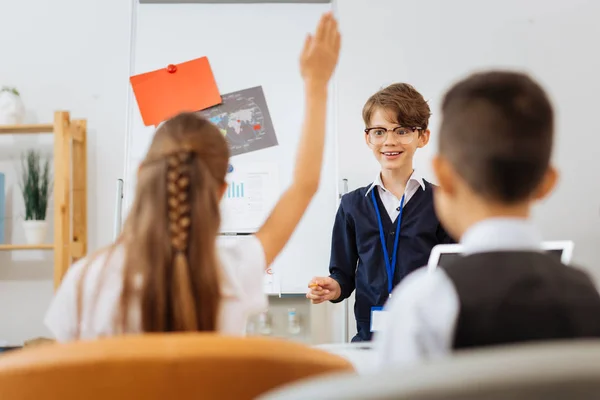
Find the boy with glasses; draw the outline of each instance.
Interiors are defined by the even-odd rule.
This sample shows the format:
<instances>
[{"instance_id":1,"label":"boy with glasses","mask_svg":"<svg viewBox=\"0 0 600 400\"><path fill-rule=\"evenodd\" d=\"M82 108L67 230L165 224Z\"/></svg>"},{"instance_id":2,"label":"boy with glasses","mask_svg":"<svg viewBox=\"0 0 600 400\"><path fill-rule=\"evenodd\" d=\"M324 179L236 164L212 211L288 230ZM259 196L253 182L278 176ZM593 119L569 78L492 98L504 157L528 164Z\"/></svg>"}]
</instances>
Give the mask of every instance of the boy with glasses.
<instances>
[{"instance_id":1,"label":"boy with glasses","mask_svg":"<svg viewBox=\"0 0 600 400\"><path fill-rule=\"evenodd\" d=\"M452 242L440 224L433 208L433 185L425 180L413 167L413 158L417 149L427 145L430 135L428 128L430 109L423 96L410 85L399 83L387 87L371 96L363 108L363 118L366 126L365 141L382 167L373 183L343 196L336 218L333 230L329 277L314 278L309 284L308 298L316 304L326 301L339 302L348 298L356 288L355 316L357 323L357 334L352 341L368 341L384 320L385 315L381 309L390 296L393 288L407 275L427 263L432 247L438 244Z\"/></svg>"}]
</instances>

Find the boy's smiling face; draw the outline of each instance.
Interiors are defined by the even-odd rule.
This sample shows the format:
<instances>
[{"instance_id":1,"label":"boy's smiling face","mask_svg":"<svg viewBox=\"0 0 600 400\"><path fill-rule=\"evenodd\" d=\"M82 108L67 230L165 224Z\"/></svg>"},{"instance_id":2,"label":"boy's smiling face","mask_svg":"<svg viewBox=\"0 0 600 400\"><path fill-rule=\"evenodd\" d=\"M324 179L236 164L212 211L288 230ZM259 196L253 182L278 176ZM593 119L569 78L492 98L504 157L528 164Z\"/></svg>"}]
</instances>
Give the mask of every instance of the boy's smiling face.
<instances>
[{"instance_id":1,"label":"boy's smiling face","mask_svg":"<svg viewBox=\"0 0 600 400\"><path fill-rule=\"evenodd\" d=\"M412 168L413 158L417 149L423 147L428 143L430 135L429 130L415 131L411 133L412 141L407 144L401 144L398 135L393 132L393 129L403 126L397 122L394 114L388 110L382 108L378 108L374 110L367 128L382 128L382 131L388 129L387 137L383 143L373 144L369 139L369 135L365 133L365 140L377 160L380 164L382 169L396 170L409 166ZM410 127L404 127L410 132Z\"/></svg>"}]
</instances>

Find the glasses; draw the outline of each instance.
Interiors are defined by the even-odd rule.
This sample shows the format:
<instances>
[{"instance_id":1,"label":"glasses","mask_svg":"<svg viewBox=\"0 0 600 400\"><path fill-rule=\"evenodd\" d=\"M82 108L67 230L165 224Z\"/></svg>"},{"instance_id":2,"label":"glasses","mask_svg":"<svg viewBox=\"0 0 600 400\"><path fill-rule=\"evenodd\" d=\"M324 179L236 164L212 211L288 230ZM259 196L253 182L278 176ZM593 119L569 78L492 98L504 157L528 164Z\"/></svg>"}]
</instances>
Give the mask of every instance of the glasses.
<instances>
[{"instance_id":1,"label":"glasses","mask_svg":"<svg viewBox=\"0 0 600 400\"><path fill-rule=\"evenodd\" d=\"M423 129L419 127L405 128L407 127L397 127L393 129L388 129L380 127L374 127L372 128L366 128L365 132L368 136L369 143L373 145L381 145L385 143L388 137L388 132L393 132L393 137L396 143L399 143L405 145L410 144L414 139L414 134L418 131Z\"/></svg>"}]
</instances>

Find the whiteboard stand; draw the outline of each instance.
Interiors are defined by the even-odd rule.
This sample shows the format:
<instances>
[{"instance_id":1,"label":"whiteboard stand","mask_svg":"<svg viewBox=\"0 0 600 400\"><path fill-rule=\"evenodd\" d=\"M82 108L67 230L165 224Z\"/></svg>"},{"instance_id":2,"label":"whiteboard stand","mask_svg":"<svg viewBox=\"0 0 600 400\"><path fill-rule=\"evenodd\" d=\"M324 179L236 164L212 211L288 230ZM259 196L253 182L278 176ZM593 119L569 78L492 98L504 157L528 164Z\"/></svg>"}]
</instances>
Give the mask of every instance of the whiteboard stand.
<instances>
[{"instance_id":1,"label":"whiteboard stand","mask_svg":"<svg viewBox=\"0 0 600 400\"><path fill-rule=\"evenodd\" d=\"M349 321L348 314L349 314L348 309L348 299L344 300L343 310L342 325L343 323L342 330L342 336L345 342L349 342L348 331L348 319ZM347 194L349 192L348 185L348 179L345 178L342 180L343 184L343 188L341 192L339 198L340 202L343 195Z\"/></svg>"},{"instance_id":2,"label":"whiteboard stand","mask_svg":"<svg viewBox=\"0 0 600 400\"><path fill-rule=\"evenodd\" d=\"M116 194L115 215L114 227L113 236L113 241L116 241L120 233L122 225L122 213L123 191L123 186L124 182L123 179L118 179L117 182Z\"/></svg>"},{"instance_id":3,"label":"whiteboard stand","mask_svg":"<svg viewBox=\"0 0 600 400\"><path fill-rule=\"evenodd\" d=\"M132 136L130 133L133 127L132 118L132 110L136 105L132 88L129 79L127 79L126 90L127 97L126 106L126 133L124 143L124 147L126 158L124 168L124 178L128 180L128 187L132 187L129 183L131 171L130 165L127 161L127 155L131 151L132 145ZM129 76L135 75L135 60L138 23L138 0L130 0L129 7L130 18L129 29ZM117 183L117 206L115 216L114 239L118 237L121 231L123 193L124 179L119 179ZM128 196L128 200L131 204L131 200ZM132 196L129 192L127 195Z\"/></svg>"}]
</instances>

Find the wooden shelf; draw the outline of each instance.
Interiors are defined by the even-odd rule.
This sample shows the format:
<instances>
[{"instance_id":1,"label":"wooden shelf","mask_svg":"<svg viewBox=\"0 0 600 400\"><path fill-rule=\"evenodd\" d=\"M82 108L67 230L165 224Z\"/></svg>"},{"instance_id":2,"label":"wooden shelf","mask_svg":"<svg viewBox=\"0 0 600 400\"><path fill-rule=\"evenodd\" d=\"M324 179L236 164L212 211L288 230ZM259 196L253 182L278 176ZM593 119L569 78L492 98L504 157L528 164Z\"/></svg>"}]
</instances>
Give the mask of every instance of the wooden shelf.
<instances>
[{"instance_id":1,"label":"wooden shelf","mask_svg":"<svg viewBox=\"0 0 600 400\"><path fill-rule=\"evenodd\" d=\"M20 134L43 133L53 133L54 129L54 124L20 124L18 125L0 125L0 134Z\"/></svg>"},{"instance_id":2,"label":"wooden shelf","mask_svg":"<svg viewBox=\"0 0 600 400\"><path fill-rule=\"evenodd\" d=\"M71 264L87 255L87 121L83 119L71 119L68 111L55 111L53 123L39 124L0 125L0 134L25 134L48 133L53 134L53 194L54 236L53 243L37 245L17 244L0 244L0 251L29 250L53 250L54 264L54 287L58 288L63 277Z\"/></svg>"},{"instance_id":3,"label":"wooden shelf","mask_svg":"<svg viewBox=\"0 0 600 400\"><path fill-rule=\"evenodd\" d=\"M53 244L30 245L24 244L1 244L0 247L0 251L24 250L53 250L54 246Z\"/></svg>"}]
</instances>

